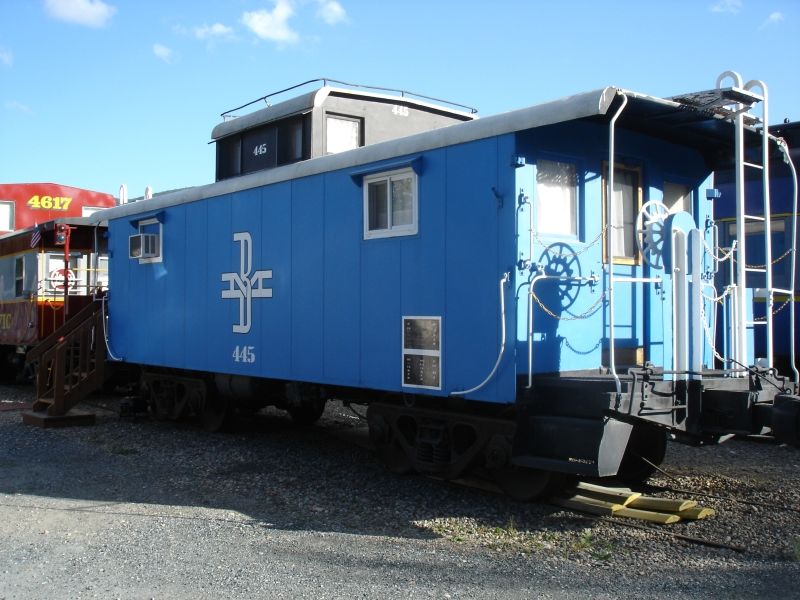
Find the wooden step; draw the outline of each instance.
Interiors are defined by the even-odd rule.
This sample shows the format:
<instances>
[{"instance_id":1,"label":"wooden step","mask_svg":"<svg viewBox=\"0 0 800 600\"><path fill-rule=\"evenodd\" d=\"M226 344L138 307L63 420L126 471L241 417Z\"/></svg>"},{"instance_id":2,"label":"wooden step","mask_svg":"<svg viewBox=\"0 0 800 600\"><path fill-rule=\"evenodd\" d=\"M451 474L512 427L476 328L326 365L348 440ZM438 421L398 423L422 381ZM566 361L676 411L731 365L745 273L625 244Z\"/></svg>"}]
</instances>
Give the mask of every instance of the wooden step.
<instances>
[{"instance_id":1,"label":"wooden step","mask_svg":"<svg viewBox=\"0 0 800 600\"><path fill-rule=\"evenodd\" d=\"M95 425L95 413L77 410L73 410L64 415L52 416L44 413L31 411L26 411L22 413L22 420L24 424L45 428L75 426Z\"/></svg>"}]
</instances>

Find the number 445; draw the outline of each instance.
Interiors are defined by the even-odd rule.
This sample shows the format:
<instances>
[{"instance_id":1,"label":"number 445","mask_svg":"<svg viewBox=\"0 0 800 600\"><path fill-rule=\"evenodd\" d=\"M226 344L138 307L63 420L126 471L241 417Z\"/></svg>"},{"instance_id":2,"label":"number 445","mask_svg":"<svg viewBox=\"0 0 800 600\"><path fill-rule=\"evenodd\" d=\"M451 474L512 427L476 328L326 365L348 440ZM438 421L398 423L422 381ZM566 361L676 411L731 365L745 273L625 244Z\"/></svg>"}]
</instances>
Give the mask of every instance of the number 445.
<instances>
[{"instance_id":1,"label":"number 445","mask_svg":"<svg viewBox=\"0 0 800 600\"><path fill-rule=\"evenodd\" d=\"M253 346L241 346L241 347L237 345L234 350L233 355L232 355L235 362L254 363L256 359L255 352L254 353L255 347Z\"/></svg>"}]
</instances>

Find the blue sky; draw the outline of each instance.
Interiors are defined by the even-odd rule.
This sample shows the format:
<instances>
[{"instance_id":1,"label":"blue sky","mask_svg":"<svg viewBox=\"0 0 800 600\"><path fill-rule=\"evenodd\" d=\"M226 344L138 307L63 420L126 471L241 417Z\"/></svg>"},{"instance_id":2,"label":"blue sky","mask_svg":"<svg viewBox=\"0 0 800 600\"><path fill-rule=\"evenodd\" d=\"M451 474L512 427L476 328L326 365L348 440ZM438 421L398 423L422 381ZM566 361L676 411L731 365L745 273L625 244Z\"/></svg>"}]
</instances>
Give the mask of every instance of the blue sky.
<instances>
[{"instance_id":1,"label":"blue sky","mask_svg":"<svg viewBox=\"0 0 800 600\"><path fill-rule=\"evenodd\" d=\"M733 68L747 79L762 79L770 88L770 121L800 120L800 2L796 0L550 1L407 0L400 2L359 0L0 0L0 183L50 181L117 194L120 183L128 183L130 197L140 196L147 184L157 191L207 183L214 178L214 149L207 142L221 112L292 84L322 76L365 84L401 88L478 107L483 116L611 84L658 96L713 88L720 72Z\"/></svg>"}]
</instances>

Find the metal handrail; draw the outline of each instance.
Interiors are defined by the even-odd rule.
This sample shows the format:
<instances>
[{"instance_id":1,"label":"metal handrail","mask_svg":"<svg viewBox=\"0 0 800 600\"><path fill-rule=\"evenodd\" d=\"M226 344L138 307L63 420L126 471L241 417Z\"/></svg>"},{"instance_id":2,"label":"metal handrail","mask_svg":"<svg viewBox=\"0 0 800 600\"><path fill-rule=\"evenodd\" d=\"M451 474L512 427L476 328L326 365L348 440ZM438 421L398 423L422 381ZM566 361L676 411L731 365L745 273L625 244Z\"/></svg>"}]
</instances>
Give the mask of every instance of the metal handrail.
<instances>
[{"instance_id":1,"label":"metal handrail","mask_svg":"<svg viewBox=\"0 0 800 600\"><path fill-rule=\"evenodd\" d=\"M482 382L471 388L464 390L450 392L450 395L466 395L482 389L495 375L501 363L506 347L506 315L504 289L505 285L510 279L510 272L506 272L500 280L499 285L501 336L501 343L499 352L495 363L492 369Z\"/></svg>"},{"instance_id":2,"label":"metal handrail","mask_svg":"<svg viewBox=\"0 0 800 600\"><path fill-rule=\"evenodd\" d=\"M762 113L762 164L760 165L762 181L762 189L764 228L765 286L767 290L766 333L766 340L767 364L770 369L774 364L774 326L772 312L774 301L774 293L772 271L772 250L770 188L769 161L768 92L767 85L759 80L750 80L744 85L744 89L749 91L756 87L761 89L763 100L761 105ZM758 168L758 165L750 165Z\"/></svg>"},{"instance_id":3,"label":"metal handrail","mask_svg":"<svg viewBox=\"0 0 800 600\"><path fill-rule=\"evenodd\" d=\"M476 108L454 102L399 89L350 83L339 80L328 78L318 78L306 81L263 96L252 101L237 107L226 111L219 115L224 119L231 117L231 113L241 109L263 101L269 105L268 99L273 97L305 86L310 84L322 82L322 87L326 87L328 83L332 83L346 86L352 88L388 92L398 94L403 98L408 96L424 100L445 104L467 110L472 114L479 112Z\"/></svg>"},{"instance_id":4,"label":"metal handrail","mask_svg":"<svg viewBox=\"0 0 800 600\"><path fill-rule=\"evenodd\" d=\"M793 189L792 230L792 244L791 263L790 284L789 288L792 292L790 298L790 363L794 376L795 392L800 382L800 373L796 367L795 346L796 342L795 335L795 311L796 259L797 231L798 189L798 183L797 172L789 151L788 145L783 139L778 144L779 150L784 154L784 158L788 165L792 175Z\"/></svg>"},{"instance_id":5,"label":"metal handrail","mask_svg":"<svg viewBox=\"0 0 800 600\"><path fill-rule=\"evenodd\" d=\"M621 394L621 381L616 371L614 346L615 340L614 329L615 325L614 312L615 305L614 286L614 237L612 229L614 225L614 203L613 199L614 187L615 155L615 124L628 102L627 96L623 92L618 92L623 101L609 123L609 166L608 189L606 196L606 213L608 217L608 227L606 243L607 247L607 263L608 273L606 290L609 306L609 354L610 372L614 379L617 395Z\"/></svg>"}]
</instances>

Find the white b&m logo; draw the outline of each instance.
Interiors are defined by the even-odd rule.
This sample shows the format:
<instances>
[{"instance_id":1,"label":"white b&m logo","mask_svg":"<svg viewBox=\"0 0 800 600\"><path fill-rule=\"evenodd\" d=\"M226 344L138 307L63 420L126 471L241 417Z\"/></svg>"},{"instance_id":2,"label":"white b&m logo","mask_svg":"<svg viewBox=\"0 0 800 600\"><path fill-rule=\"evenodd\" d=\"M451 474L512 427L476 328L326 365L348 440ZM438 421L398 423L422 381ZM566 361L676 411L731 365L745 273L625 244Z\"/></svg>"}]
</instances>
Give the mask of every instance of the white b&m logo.
<instances>
[{"instance_id":1,"label":"white b&m logo","mask_svg":"<svg viewBox=\"0 0 800 600\"><path fill-rule=\"evenodd\" d=\"M253 298L272 298L272 288L264 287L264 280L272 278L272 270L258 270L252 273L252 238L249 232L240 232L233 235L234 242L240 243L240 272L222 273L222 281L228 283L229 289L222 289L222 299L239 299L239 323L233 325L233 332L247 334L251 329L252 302Z\"/></svg>"}]
</instances>

